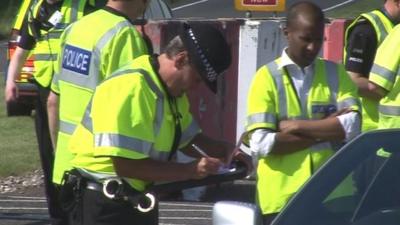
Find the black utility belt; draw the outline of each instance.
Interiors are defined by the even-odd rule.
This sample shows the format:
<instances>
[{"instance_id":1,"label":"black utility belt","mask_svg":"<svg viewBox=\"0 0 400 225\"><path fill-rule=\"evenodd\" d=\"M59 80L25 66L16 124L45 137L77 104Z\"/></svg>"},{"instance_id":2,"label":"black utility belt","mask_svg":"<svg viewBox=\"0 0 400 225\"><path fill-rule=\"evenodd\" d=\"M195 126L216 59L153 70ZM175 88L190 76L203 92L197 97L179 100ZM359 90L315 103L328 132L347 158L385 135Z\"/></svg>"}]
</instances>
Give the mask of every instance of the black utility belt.
<instances>
[{"instance_id":1,"label":"black utility belt","mask_svg":"<svg viewBox=\"0 0 400 225\"><path fill-rule=\"evenodd\" d=\"M156 197L151 193L143 193L136 190L130 186L127 182L120 178L116 177L106 179L103 181L99 181L93 180L82 175L78 170L75 169L68 172L64 175L64 182L63 186L72 186L75 193L82 193L82 189L100 192L105 196L110 199L116 201L126 201L131 203L133 207L140 211L145 213L151 211L156 205ZM74 194L75 198L79 198L80 194Z\"/></svg>"},{"instance_id":2,"label":"black utility belt","mask_svg":"<svg viewBox=\"0 0 400 225\"><path fill-rule=\"evenodd\" d=\"M137 209L141 212L145 213L153 210L156 205L156 198L154 194L150 193L146 193L140 192L131 187L127 182L120 178L114 177L116 178L110 178L106 179L101 183L96 182L88 181L86 185L86 189L95 191L99 191L103 193L106 197L112 200L121 201L126 201L132 203L133 207Z\"/></svg>"}]
</instances>

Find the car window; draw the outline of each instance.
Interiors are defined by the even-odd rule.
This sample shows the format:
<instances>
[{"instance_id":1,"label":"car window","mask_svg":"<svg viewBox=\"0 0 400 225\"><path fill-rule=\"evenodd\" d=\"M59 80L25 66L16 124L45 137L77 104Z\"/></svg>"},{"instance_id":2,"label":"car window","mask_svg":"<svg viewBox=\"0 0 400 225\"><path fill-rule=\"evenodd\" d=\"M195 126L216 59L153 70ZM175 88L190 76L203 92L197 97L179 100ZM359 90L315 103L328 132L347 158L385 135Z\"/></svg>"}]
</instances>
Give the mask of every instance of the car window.
<instances>
[{"instance_id":1,"label":"car window","mask_svg":"<svg viewBox=\"0 0 400 225\"><path fill-rule=\"evenodd\" d=\"M397 140L400 134L400 130L384 130L365 134L343 148L322 167L304 186L293 198L274 221L272 225L328 225L400 225L400 151ZM382 147L391 153L384 157L376 155Z\"/></svg>"},{"instance_id":2,"label":"car window","mask_svg":"<svg viewBox=\"0 0 400 225\"><path fill-rule=\"evenodd\" d=\"M151 0L151 1L145 13L145 18L148 19L168 19L172 18L172 14L171 10L167 4L162 0Z\"/></svg>"},{"instance_id":3,"label":"car window","mask_svg":"<svg viewBox=\"0 0 400 225\"><path fill-rule=\"evenodd\" d=\"M321 213L314 218L312 224L316 224L320 221L330 220L334 224L375 224L365 222L372 217L377 217L381 215L382 219L389 219L388 215L391 210L400 214L400 158L399 153L395 153L388 157L380 157L375 154L367 158L358 166L323 200ZM400 216L396 220L389 223L400 224Z\"/></svg>"}]
</instances>

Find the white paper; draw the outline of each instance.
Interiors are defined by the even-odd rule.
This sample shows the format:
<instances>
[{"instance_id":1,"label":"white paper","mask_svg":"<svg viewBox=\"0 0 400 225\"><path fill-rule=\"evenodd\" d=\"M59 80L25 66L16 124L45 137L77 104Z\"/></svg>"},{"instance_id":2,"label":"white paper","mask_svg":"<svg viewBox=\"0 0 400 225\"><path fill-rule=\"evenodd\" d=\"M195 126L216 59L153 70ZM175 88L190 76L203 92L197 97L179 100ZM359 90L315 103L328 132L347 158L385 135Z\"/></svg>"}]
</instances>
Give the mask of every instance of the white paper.
<instances>
[{"instance_id":1,"label":"white paper","mask_svg":"<svg viewBox=\"0 0 400 225\"><path fill-rule=\"evenodd\" d=\"M60 22L63 16L61 12L57 10L57 12L56 10L50 18L49 18L48 22L55 26L57 24Z\"/></svg>"}]
</instances>

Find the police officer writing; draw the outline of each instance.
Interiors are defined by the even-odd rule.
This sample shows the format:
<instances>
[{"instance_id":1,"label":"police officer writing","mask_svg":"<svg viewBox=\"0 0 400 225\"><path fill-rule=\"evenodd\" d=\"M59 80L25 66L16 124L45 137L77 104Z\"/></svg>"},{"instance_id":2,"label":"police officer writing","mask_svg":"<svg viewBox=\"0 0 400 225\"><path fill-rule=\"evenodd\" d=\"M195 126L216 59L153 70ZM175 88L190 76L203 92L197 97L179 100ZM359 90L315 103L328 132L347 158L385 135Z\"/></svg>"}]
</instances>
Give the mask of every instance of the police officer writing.
<instances>
[{"instance_id":1,"label":"police officer writing","mask_svg":"<svg viewBox=\"0 0 400 225\"><path fill-rule=\"evenodd\" d=\"M98 10L71 25L61 36L61 50L56 69L56 74L52 80L51 89L48 100L49 124L53 142L56 143L56 150L53 183L60 184L65 171L71 169L70 162L74 155L67 150L70 137L81 120L95 88L99 83L113 72L133 59L147 53L147 45L135 27L135 20L142 15L147 7L149 0L109 0L104 8Z\"/></svg>"},{"instance_id":2,"label":"police officer writing","mask_svg":"<svg viewBox=\"0 0 400 225\"><path fill-rule=\"evenodd\" d=\"M49 132L47 109L46 104L50 83L54 73L54 69L58 55L59 49L59 38L63 30L71 23L79 19L84 15L94 11L95 7L94 3L84 0L77 1L67 0L62 1L58 0L39 0L32 4L29 10L28 18L24 21L20 40L16 49L15 53L11 59L9 67L5 91L5 98L7 102L15 101L18 97L18 88L16 85L15 80L19 75L24 64L31 50L33 50L34 62L34 81L38 88L38 94L35 100L35 126L40 156L44 177L46 195L48 202L49 212L52 224L66 224L58 199L58 191L52 182L52 175L54 160L54 154Z\"/></svg>"},{"instance_id":3,"label":"police officer writing","mask_svg":"<svg viewBox=\"0 0 400 225\"><path fill-rule=\"evenodd\" d=\"M217 173L219 169L232 155L250 164L251 160L241 152L232 152L234 145L212 139L202 134L196 122L189 111L189 102L185 93L203 81L211 90L216 91L217 78L228 68L231 62L230 48L220 31L209 24L183 24L180 33L168 43L163 54L154 56L145 55L137 58L111 75L96 88L84 118L70 140L70 150L76 154L72 162L89 185L82 188L81 196L83 209L76 214L83 215L81 224L114 224L118 225L137 224L158 224L158 209L143 214L123 200L110 200L103 194L101 186L104 179L117 176L127 182L132 190L138 193L145 191L153 182L198 179ZM190 163L179 163L172 160L177 149L199 159ZM205 157L192 148L192 144L202 148L209 157ZM94 186L100 186L97 190Z\"/></svg>"},{"instance_id":4,"label":"police officer writing","mask_svg":"<svg viewBox=\"0 0 400 225\"><path fill-rule=\"evenodd\" d=\"M264 224L269 224L282 209L288 201L317 169L336 151L332 142L342 142L350 140L360 133L360 110L357 89L342 66L317 57L324 39L324 14L318 6L310 2L297 2L288 9L286 26L284 30L288 45L283 51L281 57L259 68L251 84L248 96L247 119L246 129L249 134L249 142L252 152L258 156L257 181L256 187L257 203L260 207L263 215Z\"/></svg>"},{"instance_id":5,"label":"police officer writing","mask_svg":"<svg viewBox=\"0 0 400 225\"><path fill-rule=\"evenodd\" d=\"M363 109L362 118L362 130L367 131L377 129L378 125L378 102L373 93L368 90L368 77L378 48L394 26L400 22L400 0L385 0L382 9L374 10L370 12L364 13L354 20L352 24L347 28L346 32L344 52L345 52L344 61L345 67L348 73L359 89L359 93Z\"/></svg>"}]
</instances>

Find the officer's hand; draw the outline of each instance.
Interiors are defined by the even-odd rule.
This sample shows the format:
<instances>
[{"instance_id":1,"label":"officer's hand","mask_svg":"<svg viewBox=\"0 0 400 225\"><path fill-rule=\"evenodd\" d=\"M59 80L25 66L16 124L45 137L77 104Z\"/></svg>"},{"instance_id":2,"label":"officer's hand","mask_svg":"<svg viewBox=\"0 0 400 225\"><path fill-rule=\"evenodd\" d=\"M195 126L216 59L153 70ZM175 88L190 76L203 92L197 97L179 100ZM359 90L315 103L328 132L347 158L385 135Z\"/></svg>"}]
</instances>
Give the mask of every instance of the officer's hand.
<instances>
[{"instance_id":1,"label":"officer's hand","mask_svg":"<svg viewBox=\"0 0 400 225\"><path fill-rule=\"evenodd\" d=\"M294 120L284 120L279 122L279 131L283 133L294 133L298 130L299 126L299 125L298 121Z\"/></svg>"},{"instance_id":2,"label":"officer's hand","mask_svg":"<svg viewBox=\"0 0 400 225\"><path fill-rule=\"evenodd\" d=\"M8 104L8 102L16 101L18 97L19 93L18 92L18 87L17 87L15 82L13 81L9 82L7 82L5 90L5 100Z\"/></svg>"},{"instance_id":3,"label":"officer's hand","mask_svg":"<svg viewBox=\"0 0 400 225\"><path fill-rule=\"evenodd\" d=\"M233 159L240 161L244 163L247 169L247 174L250 174L252 172L254 168L253 163L251 156L247 154L240 150L238 151L236 151L233 156Z\"/></svg>"},{"instance_id":4,"label":"officer's hand","mask_svg":"<svg viewBox=\"0 0 400 225\"><path fill-rule=\"evenodd\" d=\"M216 174L221 166L223 165L222 161L216 158L208 157L203 157L196 161L192 162L193 175L192 179L201 179L211 174Z\"/></svg>"}]
</instances>

